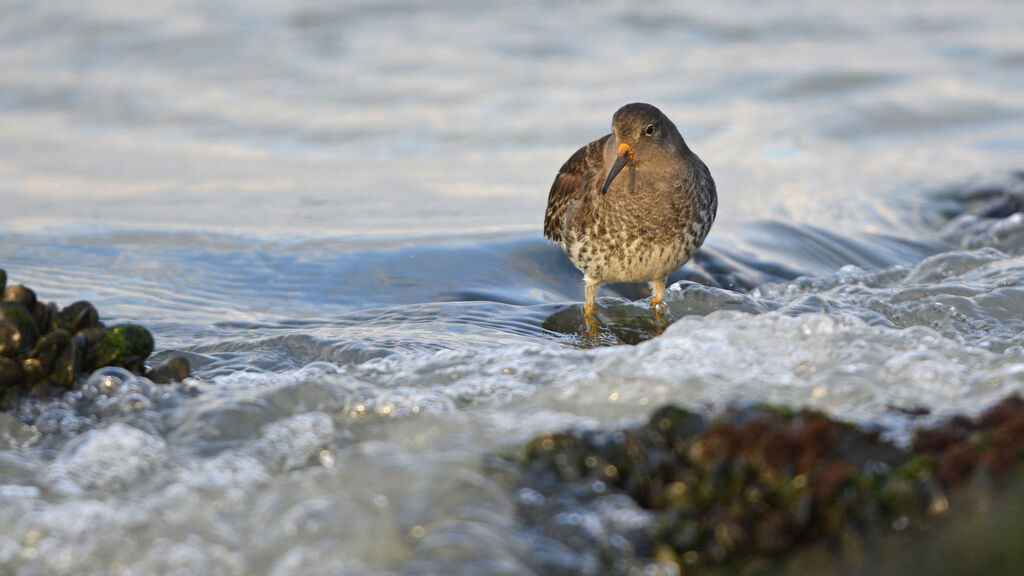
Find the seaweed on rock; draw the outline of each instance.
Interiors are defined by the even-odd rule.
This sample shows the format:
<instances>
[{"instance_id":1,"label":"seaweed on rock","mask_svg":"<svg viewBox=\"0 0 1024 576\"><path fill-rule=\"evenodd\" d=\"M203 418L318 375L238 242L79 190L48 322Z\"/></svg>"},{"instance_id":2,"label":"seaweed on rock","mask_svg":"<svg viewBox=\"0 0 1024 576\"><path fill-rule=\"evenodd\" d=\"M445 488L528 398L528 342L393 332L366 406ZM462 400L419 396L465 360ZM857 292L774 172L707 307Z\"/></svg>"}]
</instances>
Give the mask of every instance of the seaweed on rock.
<instances>
[{"instance_id":1,"label":"seaweed on rock","mask_svg":"<svg viewBox=\"0 0 1024 576\"><path fill-rule=\"evenodd\" d=\"M0 409L8 409L20 398L27 396L52 396L71 389L91 372L109 365L124 368L138 375L146 374L145 362L154 350L154 337L145 327L129 323L108 327L103 324L95 307L89 302L79 301L62 308L53 303L41 302L30 288L22 285L7 285L7 273L0 268L0 405ZM153 371L154 381L182 380L190 375L187 360L178 356L173 356Z\"/></svg>"},{"instance_id":2,"label":"seaweed on rock","mask_svg":"<svg viewBox=\"0 0 1024 576\"><path fill-rule=\"evenodd\" d=\"M777 561L810 544L863 542L863 537L926 527L949 510L956 490L980 473L999 477L1024 458L1024 400L1011 396L975 420L960 418L918 432L912 450L903 450L866 431L816 412L768 408L731 409L713 422L672 405L656 411L644 425L612 432L561 432L530 441L520 462L518 490L537 495L519 508L526 525L546 526L564 509L580 509L612 493L628 496L652 520L642 535L632 535L629 555L613 551L599 554L605 573L629 573L648 560L668 565L685 574L758 573L779 569ZM545 506L530 506L533 501L547 502Z\"/></svg>"}]
</instances>

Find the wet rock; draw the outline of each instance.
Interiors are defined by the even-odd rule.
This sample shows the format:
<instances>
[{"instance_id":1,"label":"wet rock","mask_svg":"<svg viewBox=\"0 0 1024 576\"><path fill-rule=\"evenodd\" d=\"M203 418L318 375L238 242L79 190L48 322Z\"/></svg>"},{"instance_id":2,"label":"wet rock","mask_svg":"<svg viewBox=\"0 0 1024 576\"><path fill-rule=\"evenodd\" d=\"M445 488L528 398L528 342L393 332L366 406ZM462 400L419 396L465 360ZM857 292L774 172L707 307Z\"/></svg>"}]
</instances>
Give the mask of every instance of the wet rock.
<instances>
[{"instance_id":1,"label":"wet rock","mask_svg":"<svg viewBox=\"0 0 1024 576\"><path fill-rule=\"evenodd\" d=\"M1024 189L1014 190L985 188L972 191L964 197L964 213L972 214L985 218L1006 218L1015 213L1024 211Z\"/></svg>"},{"instance_id":2,"label":"wet rock","mask_svg":"<svg viewBox=\"0 0 1024 576\"><path fill-rule=\"evenodd\" d=\"M937 195L935 206L941 219L948 220L964 215L968 215L988 219L1003 219L1024 211L1024 177L1019 173L1001 182L984 184L979 186L946 190Z\"/></svg>"},{"instance_id":3,"label":"wet rock","mask_svg":"<svg viewBox=\"0 0 1024 576\"><path fill-rule=\"evenodd\" d=\"M17 327L12 323L6 320L0 320L0 356L12 358L16 356L21 350L21 334Z\"/></svg>"},{"instance_id":4,"label":"wet rock","mask_svg":"<svg viewBox=\"0 0 1024 576\"><path fill-rule=\"evenodd\" d=\"M52 365L49 380L53 385L61 388L68 389L72 388L78 375L82 372L83 358L82 351L74 340L69 339L68 344L60 350Z\"/></svg>"},{"instance_id":5,"label":"wet rock","mask_svg":"<svg viewBox=\"0 0 1024 576\"><path fill-rule=\"evenodd\" d=\"M106 327L102 326L93 326L95 327L86 328L78 331L75 335L76 338L80 338L83 343L87 346L93 346L105 338L108 331Z\"/></svg>"},{"instance_id":6,"label":"wet rock","mask_svg":"<svg viewBox=\"0 0 1024 576\"><path fill-rule=\"evenodd\" d=\"M677 563L685 573L738 573L770 571L776 559L824 539L835 543L860 541L868 535L889 530L910 530L928 525L950 509L952 491L974 484L979 474L991 477L1005 474L1024 459L1024 400L1012 396L976 419L957 418L918 433L914 451L902 450L880 439L878 435L814 412L766 408L731 409L710 424L697 415L675 407L661 408L642 426L609 432L565 432L543 436L527 444L520 466L523 471L517 490L527 490L548 502L568 502L566 509L587 510L595 481L602 486L600 498L612 493L625 495L656 518L635 550L657 551L657 559ZM627 572L622 566L644 567L652 558L607 558L610 572ZM520 518L529 524L545 525L544 509L524 508Z\"/></svg>"},{"instance_id":7,"label":"wet rock","mask_svg":"<svg viewBox=\"0 0 1024 576\"><path fill-rule=\"evenodd\" d=\"M22 393L21 385L24 380L24 374L21 365L18 361L3 357L0 357L0 408L5 408L13 404Z\"/></svg>"},{"instance_id":8,"label":"wet rock","mask_svg":"<svg viewBox=\"0 0 1024 576\"><path fill-rule=\"evenodd\" d=\"M34 310L37 300L35 292L23 285L18 284L5 288L3 295L3 302L17 302L22 304L28 310Z\"/></svg>"},{"instance_id":9,"label":"wet rock","mask_svg":"<svg viewBox=\"0 0 1024 576\"><path fill-rule=\"evenodd\" d=\"M14 301L5 301L0 304L0 321L6 321L15 328L17 332L16 339L20 344L22 350L29 350L34 347L40 336L39 330L34 319L24 304Z\"/></svg>"},{"instance_id":10,"label":"wet rock","mask_svg":"<svg viewBox=\"0 0 1024 576\"><path fill-rule=\"evenodd\" d=\"M19 361L8 358L0 357L0 390L20 385L24 378L24 372Z\"/></svg>"},{"instance_id":11,"label":"wet rock","mask_svg":"<svg viewBox=\"0 0 1024 576\"><path fill-rule=\"evenodd\" d=\"M68 332L62 329L57 329L41 339L25 361L26 372L29 383L33 383L48 379L49 383L62 387L70 387L76 374L76 367L77 347Z\"/></svg>"},{"instance_id":12,"label":"wet rock","mask_svg":"<svg viewBox=\"0 0 1024 576\"><path fill-rule=\"evenodd\" d=\"M100 326L99 315L95 307L90 303L86 301L78 301L63 308L56 315L55 322L57 327L62 328L73 334L83 330Z\"/></svg>"},{"instance_id":13,"label":"wet rock","mask_svg":"<svg viewBox=\"0 0 1024 576\"><path fill-rule=\"evenodd\" d=\"M1002 474L1011 468L1024 452L1024 399L1012 397L1001 402L986 412L977 420L954 418L940 426L918 432L915 437L914 450L934 460L936 474L944 485L958 486L971 479L978 470L982 469L992 474Z\"/></svg>"},{"instance_id":14,"label":"wet rock","mask_svg":"<svg viewBox=\"0 0 1024 576\"><path fill-rule=\"evenodd\" d=\"M24 396L46 396L58 394L73 388L83 373L105 366L118 366L141 375L146 358L154 351L153 336L142 326L126 324L107 329L100 320L97 310L90 302L80 301L60 309L56 304L38 301L34 292L23 285L6 286L6 273L0 269L0 291L4 295L0 305L0 409L7 409ZM170 379L189 377L187 360L183 366L172 358L163 370Z\"/></svg>"},{"instance_id":15,"label":"wet rock","mask_svg":"<svg viewBox=\"0 0 1024 576\"><path fill-rule=\"evenodd\" d=\"M55 320L58 312L57 306L53 302L47 303L37 301L33 309L33 317L42 335L48 334L53 329L57 328Z\"/></svg>"},{"instance_id":16,"label":"wet rock","mask_svg":"<svg viewBox=\"0 0 1024 576\"><path fill-rule=\"evenodd\" d=\"M106 366L121 366L139 374L144 368L144 361L152 352L154 348L154 339L148 330L141 326L133 324L124 324L110 328L104 337L89 348L86 359L86 369L91 370Z\"/></svg>"},{"instance_id":17,"label":"wet rock","mask_svg":"<svg viewBox=\"0 0 1024 576\"><path fill-rule=\"evenodd\" d=\"M637 344L661 334L667 324L660 324L649 307L624 302L614 306L598 305L596 313L601 325L600 332L591 334L584 318L581 306L575 305L558 310L543 321L542 328L549 331L578 338L581 347L592 347L602 345Z\"/></svg>"},{"instance_id":18,"label":"wet rock","mask_svg":"<svg viewBox=\"0 0 1024 576\"><path fill-rule=\"evenodd\" d=\"M191 376L191 369L188 360L184 355L178 354L174 354L162 361L146 372L146 376L152 381L159 384L167 384L173 382L181 382Z\"/></svg>"}]
</instances>

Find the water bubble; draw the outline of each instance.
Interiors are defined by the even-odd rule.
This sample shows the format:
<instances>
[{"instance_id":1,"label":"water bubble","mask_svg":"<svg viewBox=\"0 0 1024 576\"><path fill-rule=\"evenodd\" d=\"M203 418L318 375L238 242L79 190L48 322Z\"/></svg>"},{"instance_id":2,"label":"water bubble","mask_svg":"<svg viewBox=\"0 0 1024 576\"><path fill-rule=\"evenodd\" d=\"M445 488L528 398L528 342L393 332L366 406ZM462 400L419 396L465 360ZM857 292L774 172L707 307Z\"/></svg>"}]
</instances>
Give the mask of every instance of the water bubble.
<instances>
[{"instance_id":1,"label":"water bubble","mask_svg":"<svg viewBox=\"0 0 1024 576\"><path fill-rule=\"evenodd\" d=\"M62 397L62 401L72 408L76 408L81 401L83 397L81 390L73 390L68 392Z\"/></svg>"},{"instance_id":2,"label":"water bubble","mask_svg":"<svg viewBox=\"0 0 1024 576\"><path fill-rule=\"evenodd\" d=\"M89 411L91 415L101 418L120 414L121 411L119 399L110 397L105 394L100 394L95 399Z\"/></svg>"},{"instance_id":3,"label":"water bubble","mask_svg":"<svg viewBox=\"0 0 1024 576\"><path fill-rule=\"evenodd\" d=\"M120 403L120 409L123 414L130 414L146 410L152 407L152 403L149 398L140 393L130 393L121 398Z\"/></svg>"},{"instance_id":4,"label":"water bubble","mask_svg":"<svg viewBox=\"0 0 1024 576\"><path fill-rule=\"evenodd\" d=\"M93 420L86 417L78 416L73 416L62 420L61 433L68 435L75 435L93 428L94 424Z\"/></svg>"},{"instance_id":5,"label":"water bubble","mask_svg":"<svg viewBox=\"0 0 1024 576\"><path fill-rule=\"evenodd\" d=\"M335 457L332 451L328 449L324 449L319 452L318 457L322 466L326 468L333 468L335 465Z\"/></svg>"},{"instance_id":6,"label":"water bubble","mask_svg":"<svg viewBox=\"0 0 1024 576\"><path fill-rule=\"evenodd\" d=\"M838 270L836 274L838 280L840 284L850 284L863 282L864 271L860 268L854 265L845 265Z\"/></svg>"},{"instance_id":7,"label":"water bubble","mask_svg":"<svg viewBox=\"0 0 1024 576\"><path fill-rule=\"evenodd\" d=\"M99 388L96 384L87 382L83 384L79 391L82 400L90 401L100 394Z\"/></svg>"},{"instance_id":8,"label":"water bubble","mask_svg":"<svg viewBox=\"0 0 1024 576\"><path fill-rule=\"evenodd\" d=\"M38 431L43 434L51 434L58 433L62 430L63 422L74 415L69 410L61 408L56 408L48 410L40 415L35 422L35 426Z\"/></svg>"},{"instance_id":9,"label":"water bubble","mask_svg":"<svg viewBox=\"0 0 1024 576\"><path fill-rule=\"evenodd\" d=\"M88 389L95 389L99 393L110 394L123 383L136 377L124 368L109 366L96 370L88 379L83 387L83 393Z\"/></svg>"},{"instance_id":10,"label":"water bubble","mask_svg":"<svg viewBox=\"0 0 1024 576\"><path fill-rule=\"evenodd\" d=\"M140 394L148 398L153 398L155 386L151 381L146 378L138 376L134 376L120 383L116 391L117 395L126 395L135 393Z\"/></svg>"}]
</instances>

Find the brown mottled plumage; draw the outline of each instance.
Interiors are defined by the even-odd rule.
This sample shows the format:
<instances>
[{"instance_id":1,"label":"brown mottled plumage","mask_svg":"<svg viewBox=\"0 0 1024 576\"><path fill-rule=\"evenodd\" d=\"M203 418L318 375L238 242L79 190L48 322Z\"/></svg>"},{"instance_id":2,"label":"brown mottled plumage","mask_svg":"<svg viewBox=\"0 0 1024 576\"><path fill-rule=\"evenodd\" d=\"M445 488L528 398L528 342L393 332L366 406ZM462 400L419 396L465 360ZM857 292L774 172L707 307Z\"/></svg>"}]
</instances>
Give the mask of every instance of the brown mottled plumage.
<instances>
[{"instance_id":1,"label":"brown mottled plumage","mask_svg":"<svg viewBox=\"0 0 1024 576\"><path fill-rule=\"evenodd\" d=\"M623 106L613 116L612 133L582 147L562 166L550 190L544 225L545 237L560 244L574 265L583 272L586 289L586 317L590 323L597 291L602 284L616 282L650 282L653 291L652 307L661 303L667 277L688 261L704 241L716 216L717 198L715 183L707 167L688 147L675 126L660 110L648 104L636 103Z\"/></svg>"}]
</instances>

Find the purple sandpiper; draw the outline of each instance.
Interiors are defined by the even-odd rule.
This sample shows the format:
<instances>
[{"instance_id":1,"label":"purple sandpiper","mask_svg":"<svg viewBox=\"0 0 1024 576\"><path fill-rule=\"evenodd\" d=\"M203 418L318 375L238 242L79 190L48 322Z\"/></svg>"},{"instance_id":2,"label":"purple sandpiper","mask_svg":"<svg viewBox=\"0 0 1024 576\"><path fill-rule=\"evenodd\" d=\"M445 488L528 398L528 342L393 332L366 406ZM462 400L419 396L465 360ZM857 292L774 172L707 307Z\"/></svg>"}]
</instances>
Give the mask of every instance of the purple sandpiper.
<instances>
[{"instance_id":1,"label":"purple sandpiper","mask_svg":"<svg viewBox=\"0 0 1024 576\"><path fill-rule=\"evenodd\" d=\"M593 317L595 296L601 284L619 282L648 282L652 289L651 305L657 311L664 299L665 284L669 275L687 262L703 243L714 221L717 210L716 186L708 168L688 146L673 123L657 107L642 103L624 105L613 116L611 133L580 148L562 166L550 190L544 224L545 237L560 244L571 261L584 275L586 301L584 311L587 324L593 328L597 324Z\"/></svg>"}]
</instances>

